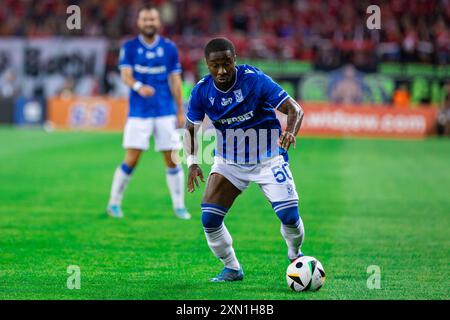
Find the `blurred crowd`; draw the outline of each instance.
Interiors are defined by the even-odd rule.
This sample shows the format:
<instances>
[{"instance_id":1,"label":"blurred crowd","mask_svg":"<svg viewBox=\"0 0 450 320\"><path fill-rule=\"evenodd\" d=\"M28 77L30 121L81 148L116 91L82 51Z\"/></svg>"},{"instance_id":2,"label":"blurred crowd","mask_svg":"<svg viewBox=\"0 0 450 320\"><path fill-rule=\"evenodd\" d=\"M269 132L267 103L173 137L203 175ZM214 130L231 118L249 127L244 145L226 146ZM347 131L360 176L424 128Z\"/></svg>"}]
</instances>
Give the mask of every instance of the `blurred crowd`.
<instances>
[{"instance_id":1,"label":"blurred crowd","mask_svg":"<svg viewBox=\"0 0 450 320\"><path fill-rule=\"evenodd\" d=\"M376 72L380 62L411 63L423 63L437 65L450 65L450 0L225 0L155 0L150 2L145 0L0 0L0 37L40 38L45 37L102 37L108 40L108 46L104 74L86 74L77 78L56 73L45 77L45 83L33 82L31 94L27 93L26 86L15 70L7 67L0 56L0 67L4 67L0 75L0 98L12 101L21 96L48 97L92 96L105 93L113 97L123 97L128 95L129 89L121 80L117 65L120 46L127 39L137 34L136 19L138 10L145 4L151 3L159 9L163 23L162 34L170 38L177 44L183 69L185 99L199 77L197 65L203 58L203 46L210 38L216 36L224 36L234 41L239 57L258 59L309 61L318 70L341 72L339 85L331 85L328 100L337 103L350 99L349 103L360 103L363 99L363 84L355 77L359 71ZM437 125L437 133L450 135L450 80L443 79L436 83L443 88L438 105L440 110ZM407 108L414 105L411 79L401 78L397 82L391 96L382 99L394 106ZM66 22L68 17L67 8L72 5L78 5L81 9L81 30L68 30ZM365 12L370 5L378 5L381 13L381 30L368 30L366 22L372 13ZM420 103L430 103L430 94L419 98Z\"/></svg>"},{"instance_id":2,"label":"blurred crowd","mask_svg":"<svg viewBox=\"0 0 450 320\"><path fill-rule=\"evenodd\" d=\"M243 0L155 0L150 2L160 10L163 26L162 33L174 40L178 47L186 82L193 83L198 79L197 64L203 57L203 45L213 36L226 36L235 43L238 56L247 58L310 61L317 70L331 70L351 64L359 71L375 71L379 62L394 62L403 63L416 62L445 65L450 63L450 0ZM138 10L150 1L140 0L1 0L0 13L0 36L39 37L56 36L79 37L106 37L110 44L106 60L106 71L103 79L65 79L63 87L58 89L60 94L70 92L89 95L103 92L117 96L127 95L128 89L121 82L117 67L119 49L124 40L137 34L136 19ZM69 30L66 25L68 6L74 4L81 8L81 30ZM365 10L372 4L379 5L381 14L381 30L369 30L365 25L370 15ZM0 80L2 90L9 94L15 91L14 86L18 85L16 77L4 73ZM394 105L409 105L408 88L400 86L393 96Z\"/></svg>"},{"instance_id":3,"label":"blurred crowd","mask_svg":"<svg viewBox=\"0 0 450 320\"><path fill-rule=\"evenodd\" d=\"M239 55L244 57L282 59L297 59L314 61L318 67L331 68L350 63L363 68L371 68L379 61L391 61L408 62L415 61L442 64L450 63L450 0L275 0L170 0L156 0L151 2L160 9L165 28L163 33L173 38L180 48L185 69L191 70L202 55L202 46L208 37L215 35L225 35L235 41ZM135 22L136 12L146 0L2 0L0 11L0 36L41 36L64 35L105 36L111 39L120 39L136 33ZM66 29L67 7L72 4L80 6L82 13L82 29L78 31ZM373 4L379 5L381 12L381 30L370 30L366 29L367 7Z\"/></svg>"}]
</instances>

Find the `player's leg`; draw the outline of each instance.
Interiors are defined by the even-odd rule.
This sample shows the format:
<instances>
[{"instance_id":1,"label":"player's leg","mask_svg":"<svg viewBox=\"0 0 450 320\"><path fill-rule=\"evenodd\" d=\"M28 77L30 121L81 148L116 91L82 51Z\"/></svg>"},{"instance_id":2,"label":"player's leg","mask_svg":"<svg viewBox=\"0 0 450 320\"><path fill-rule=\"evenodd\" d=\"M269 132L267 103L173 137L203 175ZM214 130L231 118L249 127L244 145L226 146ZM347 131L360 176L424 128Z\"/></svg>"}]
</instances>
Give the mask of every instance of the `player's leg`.
<instances>
[{"instance_id":1,"label":"player's leg","mask_svg":"<svg viewBox=\"0 0 450 320\"><path fill-rule=\"evenodd\" d=\"M127 149L125 153L125 157L123 162L116 168L113 179L110 196L109 204L115 206L120 207L123 197L124 192L126 188L131 177L133 171L137 164L141 154L142 150L136 149Z\"/></svg>"},{"instance_id":2,"label":"player's leg","mask_svg":"<svg viewBox=\"0 0 450 320\"><path fill-rule=\"evenodd\" d=\"M222 261L224 268L219 275L211 280L215 282L243 280L243 272L232 245L232 238L224 223L224 219L229 209L237 197L247 186L248 182L239 178L239 174L234 173L235 166L215 163L207 182L202 202L202 222L208 245L216 257Z\"/></svg>"},{"instance_id":3,"label":"player's leg","mask_svg":"<svg viewBox=\"0 0 450 320\"><path fill-rule=\"evenodd\" d=\"M272 206L274 209L281 222L280 231L287 245L288 249L288 258L292 261L298 257L303 255L301 251L301 246L303 242L304 238L304 227L303 222L299 214L298 205L298 201L290 203L286 201L282 201L278 202L272 202Z\"/></svg>"},{"instance_id":4,"label":"player's leg","mask_svg":"<svg viewBox=\"0 0 450 320\"><path fill-rule=\"evenodd\" d=\"M165 116L161 117L155 118L155 130L154 134L155 138L155 149L162 152L166 168L166 181L170 193L174 212L177 217L183 219L190 219L191 215L186 211L184 200L184 173L178 157L177 152L182 146L179 134L176 131L176 116Z\"/></svg>"},{"instance_id":5,"label":"player's leg","mask_svg":"<svg viewBox=\"0 0 450 320\"><path fill-rule=\"evenodd\" d=\"M164 161L166 166L166 181L171 196L174 212L177 217L181 219L189 219L192 217L188 212L185 207L184 196L184 173L182 165L180 163L178 155L176 150L168 150L162 152L164 157Z\"/></svg>"},{"instance_id":6,"label":"player's leg","mask_svg":"<svg viewBox=\"0 0 450 320\"><path fill-rule=\"evenodd\" d=\"M278 156L264 164L257 182L263 191L266 197L271 203L273 208L281 223L280 231L288 247L288 257L291 261L302 255L301 248L304 238L304 229L303 222L299 214L298 203L298 196L293 178L289 168L289 164L282 156Z\"/></svg>"},{"instance_id":7,"label":"player's leg","mask_svg":"<svg viewBox=\"0 0 450 320\"><path fill-rule=\"evenodd\" d=\"M129 118L125 126L123 142L123 147L126 149L124 161L117 167L114 173L108 205L107 212L110 216L119 218L123 216L121 208L121 204L123 196L129 181L143 151L148 149L149 139L152 129L152 119L145 119Z\"/></svg>"}]
</instances>

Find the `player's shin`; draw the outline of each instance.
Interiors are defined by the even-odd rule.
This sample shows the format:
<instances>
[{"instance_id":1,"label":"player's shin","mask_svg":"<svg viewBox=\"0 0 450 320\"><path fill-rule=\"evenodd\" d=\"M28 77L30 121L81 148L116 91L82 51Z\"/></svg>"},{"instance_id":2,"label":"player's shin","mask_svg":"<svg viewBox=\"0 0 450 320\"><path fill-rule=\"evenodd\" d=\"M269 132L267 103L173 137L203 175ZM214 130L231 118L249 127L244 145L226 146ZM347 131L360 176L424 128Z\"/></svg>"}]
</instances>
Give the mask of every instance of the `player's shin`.
<instances>
[{"instance_id":1,"label":"player's shin","mask_svg":"<svg viewBox=\"0 0 450 320\"><path fill-rule=\"evenodd\" d=\"M113 179L109 201L109 205L120 205L122 201L124 192L134 169L133 167L129 167L127 164L123 163L118 167L116 168Z\"/></svg>"},{"instance_id":2,"label":"player's shin","mask_svg":"<svg viewBox=\"0 0 450 320\"><path fill-rule=\"evenodd\" d=\"M288 258L292 260L298 257L301 252L301 246L303 242L304 236L304 228L303 223L298 213L298 200L293 200L291 201L277 202L273 202L272 205L275 211L281 222L281 226L280 230L282 235L285 240L288 247Z\"/></svg>"},{"instance_id":3,"label":"player's shin","mask_svg":"<svg viewBox=\"0 0 450 320\"><path fill-rule=\"evenodd\" d=\"M216 257L220 259L224 264L224 266L230 269L238 270L240 269L240 265L236 257L232 244L232 238L223 221L228 209L215 205L202 203L202 221L208 245Z\"/></svg>"},{"instance_id":4,"label":"player's shin","mask_svg":"<svg viewBox=\"0 0 450 320\"><path fill-rule=\"evenodd\" d=\"M172 200L173 208L176 209L185 208L184 199L184 174L183 169L181 165L177 165L176 167L172 168L168 168L166 172L166 179Z\"/></svg>"}]
</instances>

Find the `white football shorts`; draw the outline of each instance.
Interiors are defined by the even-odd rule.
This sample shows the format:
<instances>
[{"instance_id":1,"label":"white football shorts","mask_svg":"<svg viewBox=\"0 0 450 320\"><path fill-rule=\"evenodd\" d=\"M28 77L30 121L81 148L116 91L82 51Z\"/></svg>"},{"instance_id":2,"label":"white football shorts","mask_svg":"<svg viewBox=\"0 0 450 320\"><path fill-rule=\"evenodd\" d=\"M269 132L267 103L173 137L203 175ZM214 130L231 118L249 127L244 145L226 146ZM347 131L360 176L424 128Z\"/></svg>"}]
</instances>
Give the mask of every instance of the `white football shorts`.
<instances>
[{"instance_id":1,"label":"white football shorts","mask_svg":"<svg viewBox=\"0 0 450 320\"><path fill-rule=\"evenodd\" d=\"M155 146L155 150L157 151L178 150L182 148L182 143L179 135L176 130L176 115L165 116L152 118L142 118L132 117L128 118L125 126L123 138L123 147L126 149L131 149L148 150L150 137L154 134Z\"/></svg>"},{"instance_id":2,"label":"white football shorts","mask_svg":"<svg viewBox=\"0 0 450 320\"><path fill-rule=\"evenodd\" d=\"M258 184L268 200L271 202L278 202L292 200L298 200L298 196L292 174L289 167L289 163L284 160L283 156L279 155L256 164L239 164L227 161L220 157L216 157L213 165L211 169L211 174L216 173L220 174L228 180L237 188L242 191L247 188L251 181Z\"/></svg>"}]
</instances>

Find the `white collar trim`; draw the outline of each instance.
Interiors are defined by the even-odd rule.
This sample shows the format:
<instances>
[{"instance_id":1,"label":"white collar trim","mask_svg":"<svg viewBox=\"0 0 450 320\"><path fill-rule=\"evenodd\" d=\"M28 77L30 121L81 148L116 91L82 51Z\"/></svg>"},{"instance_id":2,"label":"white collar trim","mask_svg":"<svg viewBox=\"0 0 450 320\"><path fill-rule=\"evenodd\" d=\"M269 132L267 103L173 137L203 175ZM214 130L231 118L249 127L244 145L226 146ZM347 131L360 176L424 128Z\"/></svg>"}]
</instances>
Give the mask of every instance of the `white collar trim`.
<instances>
[{"instance_id":1,"label":"white collar trim","mask_svg":"<svg viewBox=\"0 0 450 320\"><path fill-rule=\"evenodd\" d=\"M141 36L140 34L138 38L142 45L144 45L146 48L151 49L155 47L158 44L160 37L158 34L155 37L154 41L151 43L150 44L146 42L142 35Z\"/></svg>"}]
</instances>

